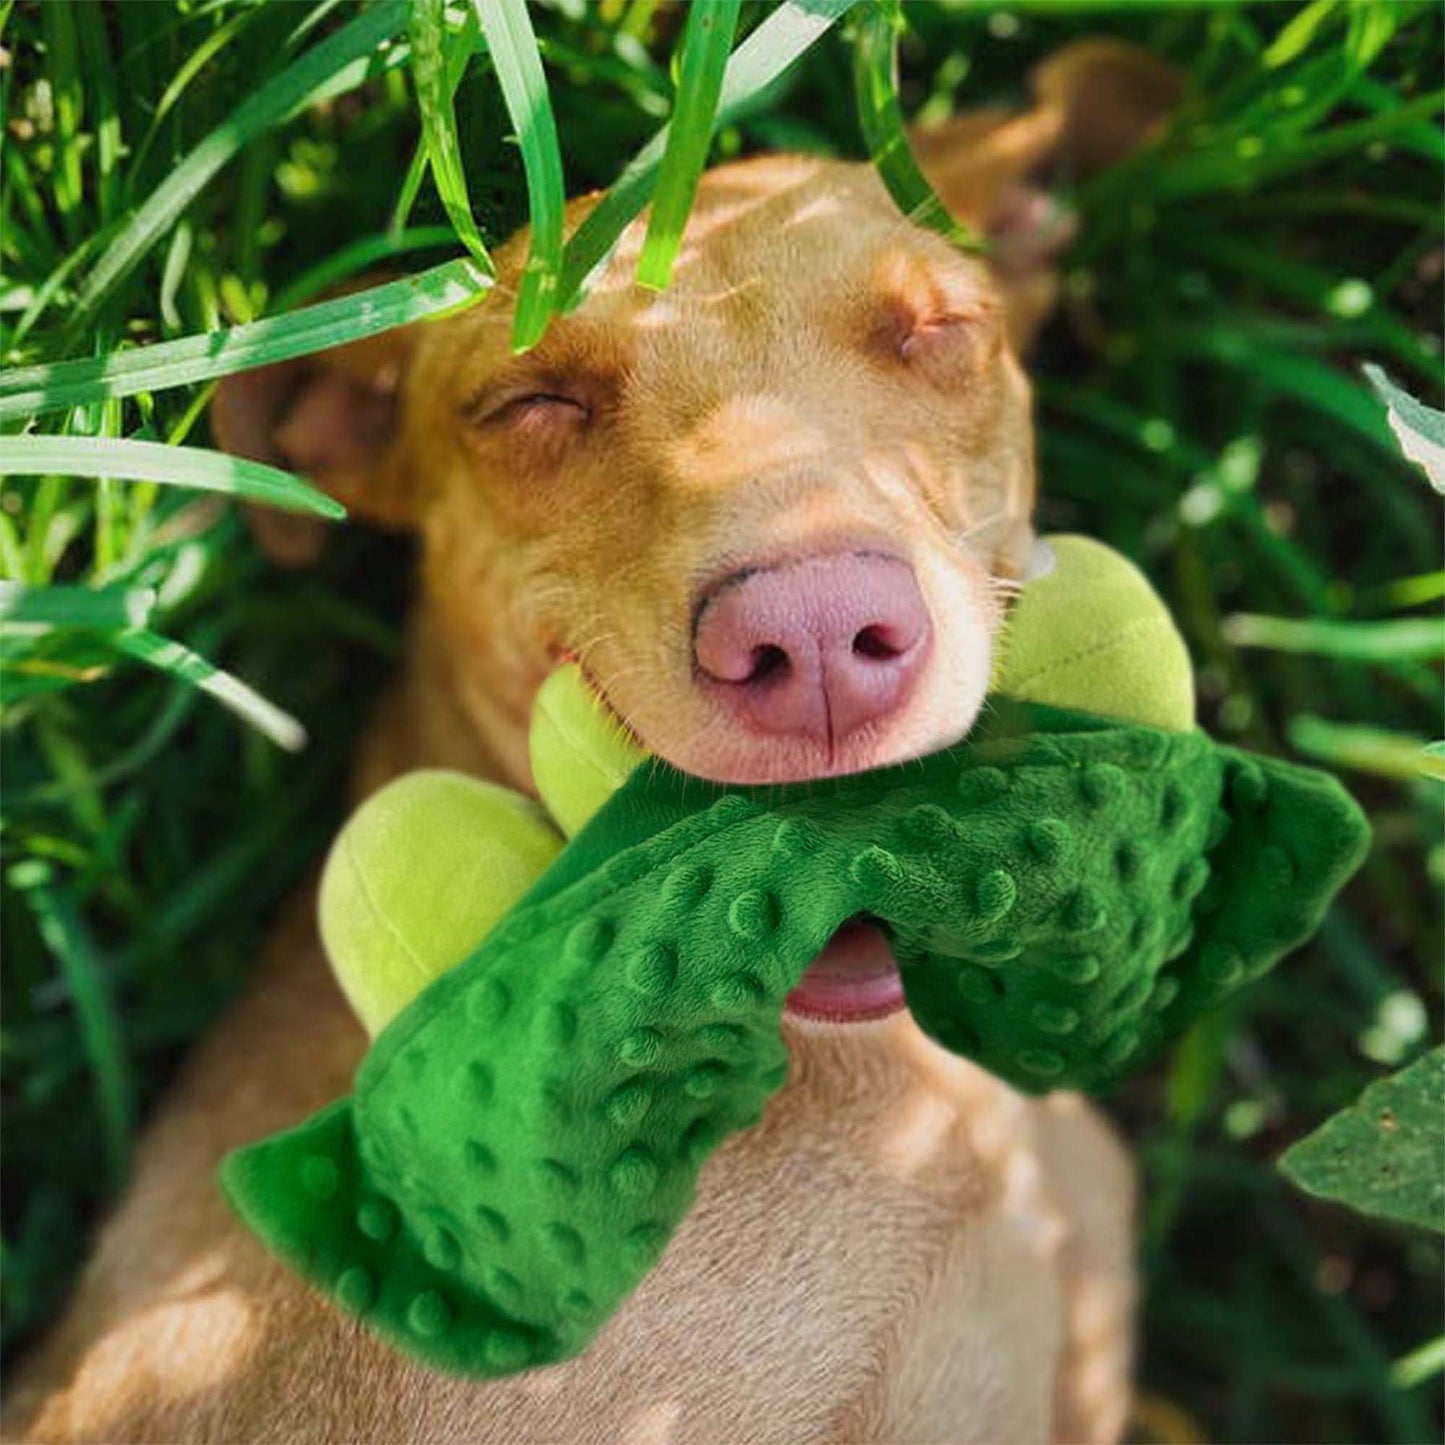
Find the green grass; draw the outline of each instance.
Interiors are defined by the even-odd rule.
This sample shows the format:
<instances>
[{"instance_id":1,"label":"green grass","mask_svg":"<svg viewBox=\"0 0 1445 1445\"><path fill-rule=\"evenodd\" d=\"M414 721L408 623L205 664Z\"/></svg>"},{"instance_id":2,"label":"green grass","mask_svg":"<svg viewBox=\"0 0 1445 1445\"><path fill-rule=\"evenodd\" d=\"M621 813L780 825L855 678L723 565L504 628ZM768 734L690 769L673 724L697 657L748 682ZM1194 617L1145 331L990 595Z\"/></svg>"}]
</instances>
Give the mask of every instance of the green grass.
<instances>
[{"instance_id":1,"label":"green grass","mask_svg":"<svg viewBox=\"0 0 1445 1445\"><path fill-rule=\"evenodd\" d=\"M1028 65L1068 38L1103 31L1141 41L1187 73L1190 100L1158 149L1070 196L1085 224L1064 276L1065 305L1038 352L1044 527L1092 531L1141 561L1173 605L1197 662L1204 724L1222 738L1336 769L1371 813L1377 844L1316 941L1111 1102L1145 1165L1143 1417L1163 1439L1410 1441L1439 1438L1442 1353L1440 1241L1304 1197L1274 1167L1281 1150L1439 1038L1443 838L1441 736L1441 500L1402 455L1361 365L1372 363L1429 406L1441 403L1441 18L1437 6L1358 0L1295 4L908 3L895 73L891 12L827 0L741 5L730 58L713 32L659 0L453 3L0 3L5 128L0 178L0 646L4 965L0 977L0 1084L4 1091L3 1342L7 1360L55 1313L100 1210L124 1180L137 1133L186 1049L245 981L274 909L316 860L339 819L346 762L369 697L400 653L408 545L340 527L319 567L297 574L268 569L226 494L260 482L307 506L298 482L207 459L204 404L217 377L467 303L490 285L488 251L531 212L539 222L515 337L523 345L576 299L624 226L658 195L642 280L663 282L699 162L777 146L875 158L902 207L946 227L898 144L898 120L1018 97ZM564 248L558 219L565 189L614 188ZM411 278L328 302L323 291L381 267Z\"/></svg>"}]
</instances>

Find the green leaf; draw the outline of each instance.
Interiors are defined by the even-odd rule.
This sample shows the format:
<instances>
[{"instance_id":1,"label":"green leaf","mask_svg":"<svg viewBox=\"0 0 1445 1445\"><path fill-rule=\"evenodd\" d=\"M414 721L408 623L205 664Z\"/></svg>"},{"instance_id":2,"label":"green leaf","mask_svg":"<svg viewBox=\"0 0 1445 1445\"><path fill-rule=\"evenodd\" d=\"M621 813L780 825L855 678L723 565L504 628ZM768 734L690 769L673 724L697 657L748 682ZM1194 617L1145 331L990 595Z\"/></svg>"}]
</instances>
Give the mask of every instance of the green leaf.
<instances>
[{"instance_id":1,"label":"green leaf","mask_svg":"<svg viewBox=\"0 0 1445 1445\"><path fill-rule=\"evenodd\" d=\"M1445 1047L1437 1048L1403 1070L1369 1085L1354 1105L1330 1118L1316 1131L1290 1148L1278 1162L1283 1173L1307 1193L1344 1204L1367 1215L1445 1232Z\"/></svg>"},{"instance_id":2,"label":"green leaf","mask_svg":"<svg viewBox=\"0 0 1445 1445\"><path fill-rule=\"evenodd\" d=\"M848 11L858 0L785 0L731 55L723 80L716 124L725 125L782 75ZM670 127L665 124L637 154L575 232L566 247L559 299L560 310L569 310L579 304L590 281L626 229L653 197Z\"/></svg>"},{"instance_id":3,"label":"green leaf","mask_svg":"<svg viewBox=\"0 0 1445 1445\"><path fill-rule=\"evenodd\" d=\"M289 473L267 465L200 448L173 446L157 442L81 437L27 436L0 438L0 476L63 476L153 482L225 494L283 509L312 513L331 519L344 518L346 510L338 502Z\"/></svg>"},{"instance_id":4,"label":"green leaf","mask_svg":"<svg viewBox=\"0 0 1445 1445\"><path fill-rule=\"evenodd\" d=\"M1420 737L1398 731L1357 724L1336 723L1308 713L1300 713L1288 719L1287 730L1291 746L1300 754L1326 763L1335 768L1345 768L1408 781L1424 775L1445 779L1445 758L1430 755L1429 745Z\"/></svg>"},{"instance_id":5,"label":"green leaf","mask_svg":"<svg viewBox=\"0 0 1445 1445\"><path fill-rule=\"evenodd\" d=\"M669 126L660 176L637 273L639 283L660 289L668 286L674 262L712 140L720 93L740 9L740 0L711 0L691 7L682 45L677 100Z\"/></svg>"},{"instance_id":6,"label":"green leaf","mask_svg":"<svg viewBox=\"0 0 1445 1445\"><path fill-rule=\"evenodd\" d=\"M406 26L406 0L379 0L373 5L264 84L201 141L152 192L108 247L88 277L69 322L73 330L81 327L121 281L180 217L209 181L254 138L287 119L307 105L358 85L368 75L375 52Z\"/></svg>"},{"instance_id":7,"label":"green leaf","mask_svg":"<svg viewBox=\"0 0 1445 1445\"><path fill-rule=\"evenodd\" d=\"M494 284L470 259L457 259L415 275L289 313L230 328L98 357L0 372L0 420L26 418L46 411L208 381L244 370L291 359L394 329L418 320L451 313L475 301Z\"/></svg>"},{"instance_id":8,"label":"green leaf","mask_svg":"<svg viewBox=\"0 0 1445 1445\"><path fill-rule=\"evenodd\" d=\"M113 1187L122 1183L128 1171L135 1118L135 1082L121 1022L107 978L106 963L68 894L50 885L47 867L30 860L11 872L10 878L26 895L42 937L58 963L76 1013L89 1068L93 1079L103 1132L107 1168Z\"/></svg>"},{"instance_id":9,"label":"green leaf","mask_svg":"<svg viewBox=\"0 0 1445 1445\"><path fill-rule=\"evenodd\" d=\"M277 707L235 676L216 667L197 653L180 643L143 629L111 634L106 641L120 652L158 671L179 679L195 687L241 717L283 749L294 752L304 749L307 739L305 729L294 717Z\"/></svg>"},{"instance_id":10,"label":"green leaf","mask_svg":"<svg viewBox=\"0 0 1445 1445\"><path fill-rule=\"evenodd\" d=\"M446 211L460 241L488 275L496 274L474 218L461 156L447 62L446 0L412 0L410 27L413 75L422 123L424 142L433 179ZM468 12L460 42L468 49L475 44L475 17Z\"/></svg>"},{"instance_id":11,"label":"green leaf","mask_svg":"<svg viewBox=\"0 0 1445 1445\"><path fill-rule=\"evenodd\" d=\"M37 631L60 627L108 630L144 626L155 606L156 594L153 589L95 588L76 586L28 587L11 581L0 581L0 628Z\"/></svg>"},{"instance_id":12,"label":"green leaf","mask_svg":"<svg viewBox=\"0 0 1445 1445\"><path fill-rule=\"evenodd\" d=\"M1222 631L1234 645L1373 662L1437 659L1445 655L1445 621L1437 618L1403 618L1374 621L1336 621L1321 619L1299 619L1240 613L1227 618Z\"/></svg>"},{"instance_id":13,"label":"green leaf","mask_svg":"<svg viewBox=\"0 0 1445 1445\"><path fill-rule=\"evenodd\" d=\"M557 132L541 60L525 0L473 0L503 93L503 97L522 152L529 200L530 246L518 295L513 326L513 349L526 351L540 340L557 305L564 239L565 191Z\"/></svg>"},{"instance_id":14,"label":"green leaf","mask_svg":"<svg viewBox=\"0 0 1445 1445\"><path fill-rule=\"evenodd\" d=\"M1425 405L1394 383L1380 367L1366 363L1362 369L1367 380L1386 407L1389 425L1404 455L1423 469L1435 491L1445 493L1445 414Z\"/></svg>"},{"instance_id":15,"label":"green leaf","mask_svg":"<svg viewBox=\"0 0 1445 1445\"><path fill-rule=\"evenodd\" d=\"M854 44L854 87L860 126L874 164L896 204L909 220L938 232L955 245L968 250L983 250L982 240L956 220L920 170L909 143L898 97L898 41L905 22L899 0L869 0L857 23Z\"/></svg>"}]
</instances>

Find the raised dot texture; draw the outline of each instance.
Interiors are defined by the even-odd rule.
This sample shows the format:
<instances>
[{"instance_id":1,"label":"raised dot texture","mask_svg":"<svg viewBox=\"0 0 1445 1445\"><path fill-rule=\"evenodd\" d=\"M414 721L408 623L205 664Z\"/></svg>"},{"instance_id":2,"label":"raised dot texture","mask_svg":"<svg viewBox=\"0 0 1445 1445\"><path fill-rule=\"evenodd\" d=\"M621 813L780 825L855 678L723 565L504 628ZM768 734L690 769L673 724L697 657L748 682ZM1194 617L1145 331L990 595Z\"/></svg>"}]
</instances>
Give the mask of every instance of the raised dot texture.
<instances>
[{"instance_id":1,"label":"raised dot texture","mask_svg":"<svg viewBox=\"0 0 1445 1445\"><path fill-rule=\"evenodd\" d=\"M1250 761L1237 764L1230 780L1229 788L1231 798L1238 807L1252 811L1262 807L1268 796L1268 785L1259 767Z\"/></svg>"},{"instance_id":2,"label":"raised dot texture","mask_svg":"<svg viewBox=\"0 0 1445 1445\"><path fill-rule=\"evenodd\" d=\"M1062 955L1054 959L1052 965L1053 972L1064 981L1076 985L1085 985L1096 981L1102 973L1102 963L1096 956L1089 954Z\"/></svg>"},{"instance_id":3,"label":"raised dot texture","mask_svg":"<svg viewBox=\"0 0 1445 1445\"><path fill-rule=\"evenodd\" d=\"M1193 858L1182 864L1176 873L1171 886L1173 897L1177 900L1192 900L1199 892L1208 880L1210 869L1204 858Z\"/></svg>"},{"instance_id":4,"label":"raised dot texture","mask_svg":"<svg viewBox=\"0 0 1445 1445\"><path fill-rule=\"evenodd\" d=\"M761 1003L766 996L766 989L757 976L744 972L718 980L710 992L710 999L716 1007L730 1011L746 1009Z\"/></svg>"},{"instance_id":5,"label":"raised dot texture","mask_svg":"<svg viewBox=\"0 0 1445 1445\"><path fill-rule=\"evenodd\" d=\"M563 1002L557 1002L550 1005L542 1016L547 1037L551 1044L559 1049L566 1048L575 1042L581 1024L576 1009L570 1004Z\"/></svg>"},{"instance_id":6,"label":"raised dot texture","mask_svg":"<svg viewBox=\"0 0 1445 1445\"><path fill-rule=\"evenodd\" d=\"M474 1060L467 1065L466 1071L468 1088L472 1098L482 1104L490 1103L495 1091L495 1081L491 1070L488 1065L480 1061Z\"/></svg>"},{"instance_id":7,"label":"raised dot texture","mask_svg":"<svg viewBox=\"0 0 1445 1445\"><path fill-rule=\"evenodd\" d=\"M498 1266L493 1266L486 1271L485 1278L487 1288L496 1302L505 1309L512 1309L519 1305L524 1297L524 1290L520 1280L508 1270Z\"/></svg>"},{"instance_id":8,"label":"raised dot texture","mask_svg":"<svg viewBox=\"0 0 1445 1445\"><path fill-rule=\"evenodd\" d=\"M1143 871L1143 851L1136 842L1126 841L1119 844L1115 852L1115 866L1120 878L1127 882L1137 879Z\"/></svg>"},{"instance_id":9,"label":"raised dot texture","mask_svg":"<svg viewBox=\"0 0 1445 1445\"><path fill-rule=\"evenodd\" d=\"M517 1331L497 1329L487 1333L483 1348L484 1357L489 1366L499 1371L514 1371L523 1367L530 1359L531 1351L527 1339Z\"/></svg>"},{"instance_id":10,"label":"raised dot texture","mask_svg":"<svg viewBox=\"0 0 1445 1445\"><path fill-rule=\"evenodd\" d=\"M977 804L985 803L998 798L1008 791L1009 783L1008 776L1001 769L989 766L964 769L959 778L956 790L964 801Z\"/></svg>"},{"instance_id":11,"label":"raised dot texture","mask_svg":"<svg viewBox=\"0 0 1445 1445\"><path fill-rule=\"evenodd\" d=\"M1156 946L1162 931L1162 927L1158 919L1145 915L1135 920L1130 933L1130 948L1137 952L1145 952Z\"/></svg>"},{"instance_id":12,"label":"raised dot texture","mask_svg":"<svg viewBox=\"0 0 1445 1445\"><path fill-rule=\"evenodd\" d=\"M568 1197L576 1194L580 1186L580 1182L575 1171L563 1162L552 1158L544 1158L538 1161L537 1168L543 1184L555 1197Z\"/></svg>"},{"instance_id":13,"label":"raised dot texture","mask_svg":"<svg viewBox=\"0 0 1445 1445\"><path fill-rule=\"evenodd\" d=\"M1080 1016L1077 1010L1067 1006L1050 1003L1039 1003L1032 1010L1030 1016L1035 1026L1045 1032L1060 1036L1070 1034L1076 1030L1080 1022Z\"/></svg>"},{"instance_id":14,"label":"raised dot texture","mask_svg":"<svg viewBox=\"0 0 1445 1445\"><path fill-rule=\"evenodd\" d=\"M688 1096L698 1100L711 1098L725 1082L729 1072L726 1066L719 1062L707 1062L696 1066L687 1073L683 1080L684 1091Z\"/></svg>"},{"instance_id":15,"label":"raised dot texture","mask_svg":"<svg viewBox=\"0 0 1445 1445\"><path fill-rule=\"evenodd\" d=\"M661 1056L663 1047L663 1037L659 1030L651 1027L642 1027L625 1036L619 1047L619 1058L625 1063L639 1067L645 1067L657 1063Z\"/></svg>"},{"instance_id":16,"label":"raised dot texture","mask_svg":"<svg viewBox=\"0 0 1445 1445\"><path fill-rule=\"evenodd\" d=\"M609 920L589 915L573 926L567 937L565 948L567 956L578 963L593 964L600 962L606 955L613 941L614 929Z\"/></svg>"},{"instance_id":17,"label":"raised dot texture","mask_svg":"<svg viewBox=\"0 0 1445 1445\"><path fill-rule=\"evenodd\" d=\"M1088 766L1081 773L1079 783L1081 793L1086 803L1093 807L1100 807L1114 799L1122 792L1126 780L1123 771L1116 765L1108 763L1096 763Z\"/></svg>"},{"instance_id":18,"label":"raised dot texture","mask_svg":"<svg viewBox=\"0 0 1445 1445\"><path fill-rule=\"evenodd\" d=\"M1148 1003L1149 1008L1157 1012L1163 1011L1171 1005L1180 992L1180 985L1177 979L1170 977L1161 977L1156 982Z\"/></svg>"},{"instance_id":19,"label":"raised dot texture","mask_svg":"<svg viewBox=\"0 0 1445 1445\"><path fill-rule=\"evenodd\" d=\"M578 1267L583 1264L586 1254L584 1240L578 1231L565 1223L555 1222L547 1225L544 1235L548 1248L554 1256L569 1266Z\"/></svg>"},{"instance_id":20,"label":"raised dot texture","mask_svg":"<svg viewBox=\"0 0 1445 1445\"><path fill-rule=\"evenodd\" d=\"M311 1155L304 1160L301 1167L302 1186L310 1196L320 1202L328 1201L337 1193L340 1181L339 1169L332 1160L320 1155Z\"/></svg>"},{"instance_id":21,"label":"raised dot texture","mask_svg":"<svg viewBox=\"0 0 1445 1445\"><path fill-rule=\"evenodd\" d=\"M1215 941L1205 945L1200 954L1200 972L1206 980L1217 985L1227 985L1238 981L1244 973L1244 960L1238 949L1225 942Z\"/></svg>"},{"instance_id":22,"label":"raised dot texture","mask_svg":"<svg viewBox=\"0 0 1445 1445\"><path fill-rule=\"evenodd\" d=\"M427 1238L423 1250L424 1257L429 1264L440 1270L449 1270L456 1267L461 1257L461 1248L456 1236L449 1230L444 1227L439 1227Z\"/></svg>"},{"instance_id":23,"label":"raised dot texture","mask_svg":"<svg viewBox=\"0 0 1445 1445\"><path fill-rule=\"evenodd\" d=\"M1047 817L1038 820L1029 826L1026 833L1026 846L1034 858L1047 865L1055 864L1063 857L1072 841L1072 832L1061 819Z\"/></svg>"},{"instance_id":24,"label":"raised dot texture","mask_svg":"<svg viewBox=\"0 0 1445 1445\"><path fill-rule=\"evenodd\" d=\"M998 989L996 977L986 970L975 965L964 965L959 971L956 977L956 985L960 994L970 1002L980 1005L991 1003L998 995Z\"/></svg>"},{"instance_id":25,"label":"raised dot texture","mask_svg":"<svg viewBox=\"0 0 1445 1445\"><path fill-rule=\"evenodd\" d=\"M468 1139L463 1146L463 1157L468 1168L482 1175L491 1175L497 1172L498 1162L492 1149L484 1143L475 1139Z\"/></svg>"},{"instance_id":26,"label":"raised dot texture","mask_svg":"<svg viewBox=\"0 0 1445 1445\"><path fill-rule=\"evenodd\" d=\"M1170 779L1165 786L1161 800L1160 822L1162 827L1166 832L1175 830L1185 819L1188 811L1186 794L1177 779Z\"/></svg>"},{"instance_id":27,"label":"raised dot texture","mask_svg":"<svg viewBox=\"0 0 1445 1445\"><path fill-rule=\"evenodd\" d=\"M741 1025L726 1023L713 1023L704 1026L697 1031L696 1038L706 1049L724 1052L735 1052L747 1044L747 1032Z\"/></svg>"},{"instance_id":28,"label":"raised dot texture","mask_svg":"<svg viewBox=\"0 0 1445 1445\"><path fill-rule=\"evenodd\" d=\"M777 925L778 911L776 899L769 893L758 890L747 890L734 898L728 909L728 921L731 931L739 938L745 941L756 941L768 936Z\"/></svg>"},{"instance_id":29,"label":"raised dot texture","mask_svg":"<svg viewBox=\"0 0 1445 1445\"><path fill-rule=\"evenodd\" d=\"M511 993L505 982L496 978L488 978L473 986L466 995L466 1008L468 1017L472 1022L486 1026L493 1026L501 1022L511 1008Z\"/></svg>"},{"instance_id":30,"label":"raised dot texture","mask_svg":"<svg viewBox=\"0 0 1445 1445\"><path fill-rule=\"evenodd\" d=\"M1106 1063L1113 1067L1118 1067L1134 1055L1138 1046L1138 1035L1131 1029L1125 1029L1104 1043L1102 1055Z\"/></svg>"},{"instance_id":31,"label":"raised dot texture","mask_svg":"<svg viewBox=\"0 0 1445 1445\"><path fill-rule=\"evenodd\" d=\"M668 944L655 942L646 945L629 959L625 971L628 984L636 991L648 997L658 997L670 990L677 976L677 954Z\"/></svg>"},{"instance_id":32,"label":"raised dot texture","mask_svg":"<svg viewBox=\"0 0 1445 1445\"><path fill-rule=\"evenodd\" d=\"M385 1244L393 1237L397 1223L397 1212L386 1200L374 1199L361 1204L356 1217L357 1228L363 1236L379 1244Z\"/></svg>"},{"instance_id":33,"label":"raised dot texture","mask_svg":"<svg viewBox=\"0 0 1445 1445\"><path fill-rule=\"evenodd\" d=\"M409 1304L407 1312L407 1323L412 1331L423 1338L433 1338L445 1333L451 1323L451 1310L443 1298L436 1290L424 1290L416 1295Z\"/></svg>"},{"instance_id":34,"label":"raised dot texture","mask_svg":"<svg viewBox=\"0 0 1445 1445\"><path fill-rule=\"evenodd\" d=\"M511 1236L511 1229L507 1220L498 1210L486 1205L477 1205L474 1211L474 1216L487 1241L494 1245L505 1245Z\"/></svg>"},{"instance_id":35,"label":"raised dot texture","mask_svg":"<svg viewBox=\"0 0 1445 1445\"><path fill-rule=\"evenodd\" d=\"M1053 1077L1063 1072L1066 1062L1062 1054L1046 1048L1027 1048L1019 1051L1016 1057L1019 1064L1030 1072L1043 1077Z\"/></svg>"},{"instance_id":36,"label":"raised dot texture","mask_svg":"<svg viewBox=\"0 0 1445 1445\"><path fill-rule=\"evenodd\" d=\"M711 869L705 866L687 862L682 862L673 866L669 871L662 887L662 897L667 903L689 907L695 905L711 888L713 876Z\"/></svg>"},{"instance_id":37,"label":"raised dot texture","mask_svg":"<svg viewBox=\"0 0 1445 1445\"><path fill-rule=\"evenodd\" d=\"M689 1126L682 1139L682 1152L685 1159L694 1166L700 1165L720 1140L722 1136L722 1130L714 1120L703 1116Z\"/></svg>"},{"instance_id":38,"label":"raised dot texture","mask_svg":"<svg viewBox=\"0 0 1445 1445\"><path fill-rule=\"evenodd\" d=\"M1088 933L1098 931L1106 924L1108 916L1107 905L1102 895L1095 889L1085 886L1076 890L1067 903L1065 911L1065 919L1067 926L1077 932Z\"/></svg>"},{"instance_id":39,"label":"raised dot texture","mask_svg":"<svg viewBox=\"0 0 1445 1445\"><path fill-rule=\"evenodd\" d=\"M376 1299L377 1283L372 1273L365 1266L355 1265L344 1270L336 1281L335 1289L338 1302L342 1308L353 1314L360 1314L369 1309Z\"/></svg>"},{"instance_id":40,"label":"raised dot texture","mask_svg":"<svg viewBox=\"0 0 1445 1445\"><path fill-rule=\"evenodd\" d=\"M650 1222L641 1225L630 1232L624 1244L629 1261L636 1269L645 1269L651 1266L661 1254L668 1240L668 1230L660 1224Z\"/></svg>"},{"instance_id":41,"label":"raised dot texture","mask_svg":"<svg viewBox=\"0 0 1445 1445\"><path fill-rule=\"evenodd\" d=\"M982 939L973 944L971 951L973 957L986 966L993 967L1020 957L1024 951L1024 944L1020 939Z\"/></svg>"},{"instance_id":42,"label":"raised dot texture","mask_svg":"<svg viewBox=\"0 0 1445 1445\"><path fill-rule=\"evenodd\" d=\"M996 869L987 873L980 879L975 896L975 905L980 918L989 923L997 922L1009 913L1017 899L1017 885L1012 875L1004 869Z\"/></svg>"},{"instance_id":43,"label":"raised dot texture","mask_svg":"<svg viewBox=\"0 0 1445 1445\"><path fill-rule=\"evenodd\" d=\"M644 1148L634 1145L622 1153L613 1163L609 1171L611 1183L618 1193L626 1197L636 1199L649 1195L656 1186L659 1176L657 1164Z\"/></svg>"},{"instance_id":44,"label":"raised dot texture","mask_svg":"<svg viewBox=\"0 0 1445 1445\"><path fill-rule=\"evenodd\" d=\"M652 1093L648 1086L640 1081L634 1081L622 1085L611 1094L605 1106L606 1117L615 1127L630 1128L641 1122L648 1112L652 1103Z\"/></svg>"},{"instance_id":45,"label":"raised dot texture","mask_svg":"<svg viewBox=\"0 0 1445 1445\"><path fill-rule=\"evenodd\" d=\"M884 888L896 885L905 878L905 868L896 855L877 845L870 845L859 852L854 858L849 871L854 882L865 888Z\"/></svg>"},{"instance_id":46,"label":"raised dot texture","mask_svg":"<svg viewBox=\"0 0 1445 1445\"><path fill-rule=\"evenodd\" d=\"M905 835L914 842L933 847L946 846L959 836L958 826L944 809L935 804L920 804L910 809L904 817L903 828Z\"/></svg>"}]
</instances>

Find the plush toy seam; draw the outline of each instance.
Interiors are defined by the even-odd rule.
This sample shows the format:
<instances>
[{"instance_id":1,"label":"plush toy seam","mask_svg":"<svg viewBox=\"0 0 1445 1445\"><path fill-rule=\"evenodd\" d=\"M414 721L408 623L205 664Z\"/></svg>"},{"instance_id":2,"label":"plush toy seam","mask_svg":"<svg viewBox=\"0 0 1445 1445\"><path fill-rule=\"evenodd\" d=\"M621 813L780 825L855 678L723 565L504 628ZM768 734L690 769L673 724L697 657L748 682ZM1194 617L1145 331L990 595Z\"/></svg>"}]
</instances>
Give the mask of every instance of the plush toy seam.
<instances>
[{"instance_id":1,"label":"plush toy seam","mask_svg":"<svg viewBox=\"0 0 1445 1445\"><path fill-rule=\"evenodd\" d=\"M1114 648L1123 640L1161 627L1161 620L1151 616L1124 625L1106 640L1074 653L1055 659L1044 666L1013 681L1015 687L1031 685L1057 671ZM1006 641L1003 654L1007 655Z\"/></svg>"}]
</instances>

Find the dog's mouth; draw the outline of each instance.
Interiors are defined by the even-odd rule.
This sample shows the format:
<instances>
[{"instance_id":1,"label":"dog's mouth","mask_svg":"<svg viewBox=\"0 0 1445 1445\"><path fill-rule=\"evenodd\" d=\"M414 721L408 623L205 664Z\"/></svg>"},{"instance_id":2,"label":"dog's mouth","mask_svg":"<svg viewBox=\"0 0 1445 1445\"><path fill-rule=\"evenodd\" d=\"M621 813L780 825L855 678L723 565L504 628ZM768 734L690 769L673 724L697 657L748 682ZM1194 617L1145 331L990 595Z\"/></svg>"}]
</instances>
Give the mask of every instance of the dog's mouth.
<instances>
[{"instance_id":1,"label":"dog's mouth","mask_svg":"<svg viewBox=\"0 0 1445 1445\"><path fill-rule=\"evenodd\" d=\"M878 924L858 918L843 925L814 960L785 1001L787 1010L796 1016L833 1023L858 1023L882 1018L903 1009L905 1002L901 978L890 942Z\"/></svg>"}]
</instances>

